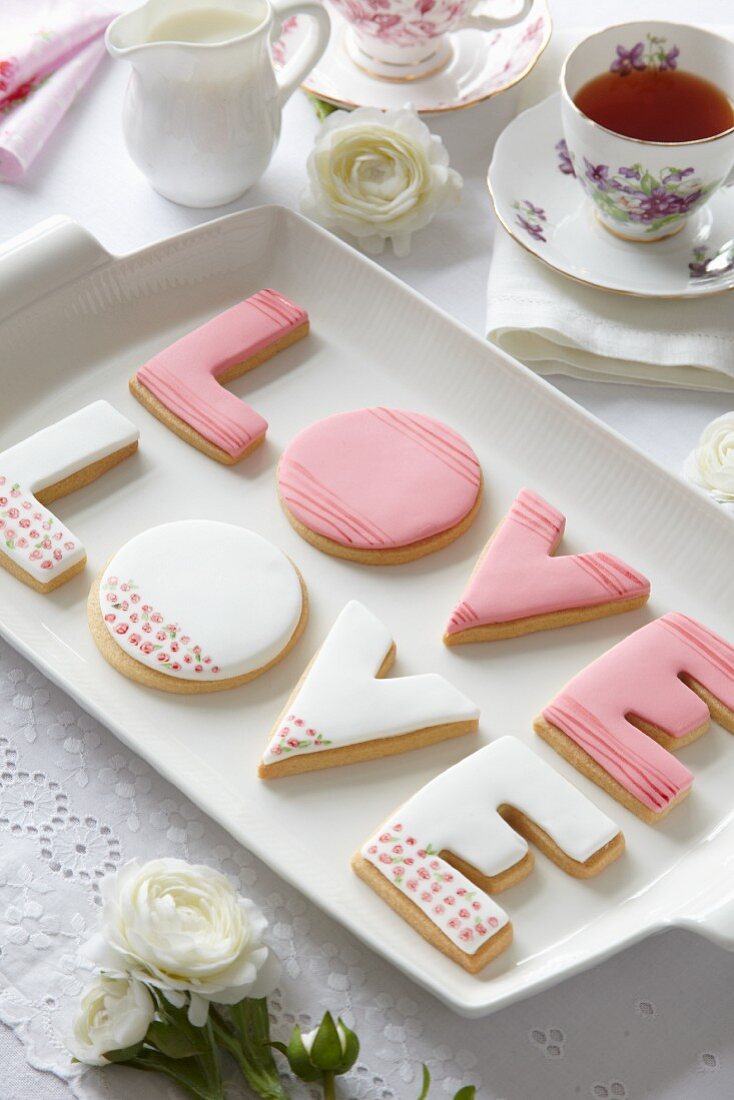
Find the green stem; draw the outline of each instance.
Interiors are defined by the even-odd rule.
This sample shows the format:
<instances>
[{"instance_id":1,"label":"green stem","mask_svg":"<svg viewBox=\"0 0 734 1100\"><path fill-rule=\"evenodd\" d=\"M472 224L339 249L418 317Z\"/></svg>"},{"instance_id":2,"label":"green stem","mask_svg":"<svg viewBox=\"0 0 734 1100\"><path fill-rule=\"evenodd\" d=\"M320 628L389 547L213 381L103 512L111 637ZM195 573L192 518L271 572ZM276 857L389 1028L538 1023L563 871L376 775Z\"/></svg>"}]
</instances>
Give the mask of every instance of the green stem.
<instances>
[{"instance_id":1,"label":"green stem","mask_svg":"<svg viewBox=\"0 0 734 1100\"><path fill-rule=\"evenodd\" d=\"M269 1020L267 1010L267 1000L253 1000L243 1002L232 1007L231 1011L236 1027L232 1027L214 1006L210 1007L209 1019L215 1041L234 1058L244 1078L256 1094L266 1100L290 1100L283 1088L269 1046Z\"/></svg>"},{"instance_id":2,"label":"green stem","mask_svg":"<svg viewBox=\"0 0 734 1100\"><path fill-rule=\"evenodd\" d=\"M333 1073L325 1072L322 1080L324 1092L324 1100L336 1100L335 1077Z\"/></svg>"}]
</instances>

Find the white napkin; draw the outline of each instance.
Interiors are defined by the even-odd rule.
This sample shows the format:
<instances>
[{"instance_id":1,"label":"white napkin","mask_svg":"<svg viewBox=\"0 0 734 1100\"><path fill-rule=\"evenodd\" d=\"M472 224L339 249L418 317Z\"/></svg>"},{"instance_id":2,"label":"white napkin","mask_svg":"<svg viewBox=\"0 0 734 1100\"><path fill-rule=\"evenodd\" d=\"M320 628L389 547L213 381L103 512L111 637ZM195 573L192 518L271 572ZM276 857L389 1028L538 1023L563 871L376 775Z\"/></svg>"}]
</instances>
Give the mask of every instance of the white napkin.
<instances>
[{"instance_id":1,"label":"white napkin","mask_svg":"<svg viewBox=\"0 0 734 1100\"><path fill-rule=\"evenodd\" d=\"M549 269L524 251L498 224L488 283L487 338L542 374L565 374L577 378L672 385L734 393L734 291L696 301L639 299L583 287ZM527 109L555 90L562 60L575 43L588 32L557 33L535 71L523 84L518 109Z\"/></svg>"}]
</instances>

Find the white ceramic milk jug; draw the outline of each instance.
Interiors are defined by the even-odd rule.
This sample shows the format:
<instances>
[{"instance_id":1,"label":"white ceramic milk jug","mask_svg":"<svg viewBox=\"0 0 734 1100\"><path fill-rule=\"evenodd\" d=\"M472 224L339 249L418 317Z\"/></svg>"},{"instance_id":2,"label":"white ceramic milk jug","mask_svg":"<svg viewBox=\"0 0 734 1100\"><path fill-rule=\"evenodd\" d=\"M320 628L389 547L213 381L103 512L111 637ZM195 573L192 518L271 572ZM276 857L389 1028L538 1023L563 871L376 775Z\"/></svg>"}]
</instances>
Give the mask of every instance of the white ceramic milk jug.
<instances>
[{"instance_id":1,"label":"white ceramic milk jug","mask_svg":"<svg viewBox=\"0 0 734 1100\"><path fill-rule=\"evenodd\" d=\"M123 126L127 146L133 160L158 192L177 203L200 207L219 205L234 200L261 177L271 158L279 136L282 106L324 52L330 33L329 17L318 0L289 0L274 7L268 0L149 0L142 7L117 17L107 29L106 44L111 56L131 62L133 69L123 109ZM310 32L300 50L277 75L273 67L269 46L284 19L295 14L310 17Z\"/></svg>"}]
</instances>

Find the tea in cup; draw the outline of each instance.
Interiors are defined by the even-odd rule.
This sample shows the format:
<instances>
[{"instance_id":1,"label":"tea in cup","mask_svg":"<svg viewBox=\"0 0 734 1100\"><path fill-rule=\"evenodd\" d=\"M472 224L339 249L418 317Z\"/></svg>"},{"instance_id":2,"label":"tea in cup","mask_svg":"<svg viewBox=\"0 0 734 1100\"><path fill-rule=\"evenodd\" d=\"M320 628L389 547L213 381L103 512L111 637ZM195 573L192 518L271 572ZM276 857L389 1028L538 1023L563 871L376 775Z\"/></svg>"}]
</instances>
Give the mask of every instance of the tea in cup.
<instances>
[{"instance_id":1,"label":"tea in cup","mask_svg":"<svg viewBox=\"0 0 734 1100\"><path fill-rule=\"evenodd\" d=\"M634 241L657 241L678 232L721 186L731 181L734 163L734 43L712 32L681 24L647 21L618 25L589 36L570 53L560 74L563 131L574 172L602 225L616 235Z\"/></svg>"},{"instance_id":2,"label":"tea in cup","mask_svg":"<svg viewBox=\"0 0 734 1100\"><path fill-rule=\"evenodd\" d=\"M490 30L511 26L525 19L533 7L533 0L456 0L331 0L335 8L350 25L347 36L347 50L352 61L368 75L391 81L409 81L430 76L444 68L452 56L449 32L468 27Z\"/></svg>"}]
</instances>

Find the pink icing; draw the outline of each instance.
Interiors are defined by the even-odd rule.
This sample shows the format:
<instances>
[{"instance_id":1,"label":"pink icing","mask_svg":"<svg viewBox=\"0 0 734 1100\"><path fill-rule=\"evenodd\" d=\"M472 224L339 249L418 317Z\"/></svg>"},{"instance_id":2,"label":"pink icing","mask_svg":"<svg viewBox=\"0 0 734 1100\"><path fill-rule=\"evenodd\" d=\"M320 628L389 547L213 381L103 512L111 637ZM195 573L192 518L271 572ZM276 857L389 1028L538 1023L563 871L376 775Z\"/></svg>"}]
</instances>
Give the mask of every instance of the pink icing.
<instances>
[{"instance_id":1,"label":"pink icing","mask_svg":"<svg viewBox=\"0 0 734 1100\"><path fill-rule=\"evenodd\" d=\"M649 594L650 581L615 556L602 552L552 557L565 528L565 517L537 494L523 488L487 548L447 626L449 636L482 625L506 622L551 612L597 605Z\"/></svg>"},{"instance_id":2,"label":"pink icing","mask_svg":"<svg viewBox=\"0 0 734 1100\"><path fill-rule=\"evenodd\" d=\"M311 530L345 546L373 550L404 546L440 533L458 524L475 504L482 479L477 456L462 437L442 423L424 415L394 409L372 408L336 415L313 424L298 435L285 451L278 472L279 490L290 512Z\"/></svg>"},{"instance_id":3,"label":"pink icing","mask_svg":"<svg viewBox=\"0 0 734 1100\"><path fill-rule=\"evenodd\" d=\"M734 710L734 648L698 622L680 613L670 613L638 630L579 673L543 712L545 719L575 741L626 790L652 811L659 812L692 784L693 776L676 758L628 721L626 715L634 715L674 737L684 737L709 719L706 703L678 678L684 673L690 675L726 706Z\"/></svg>"},{"instance_id":4,"label":"pink icing","mask_svg":"<svg viewBox=\"0 0 734 1100\"><path fill-rule=\"evenodd\" d=\"M256 411L221 386L215 379L227 369L252 357L307 321L308 315L304 310L274 290L265 289L220 314L163 350L138 371L136 377L163 405L206 439L234 458L267 432L267 422Z\"/></svg>"}]
</instances>

